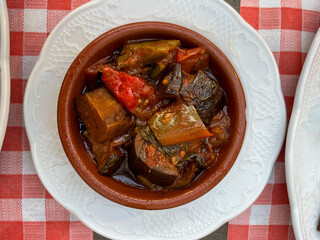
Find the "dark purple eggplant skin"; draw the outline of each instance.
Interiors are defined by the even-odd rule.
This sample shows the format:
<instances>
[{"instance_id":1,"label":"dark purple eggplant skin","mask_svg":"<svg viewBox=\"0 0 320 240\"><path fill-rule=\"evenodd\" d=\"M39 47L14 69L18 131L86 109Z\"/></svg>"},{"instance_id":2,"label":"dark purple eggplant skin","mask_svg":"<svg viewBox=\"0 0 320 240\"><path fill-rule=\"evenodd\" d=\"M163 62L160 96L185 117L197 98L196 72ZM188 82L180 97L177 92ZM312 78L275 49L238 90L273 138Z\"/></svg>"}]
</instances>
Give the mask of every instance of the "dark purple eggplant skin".
<instances>
[{"instance_id":1,"label":"dark purple eggplant skin","mask_svg":"<svg viewBox=\"0 0 320 240\"><path fill-rule=\"evenodd\" d=\"M159 83L159 92L161 95L163 97L171 99L179 99L180 91L182 83L182 75L181 64L177 64L173 67L172 71L170 71L168 75L164 77L163 81Z\"/></svg>"},{"instance_id":2,"label":"dark purple eggplant skin","mask_svg":"<svg viewBox=\"0 0 320 240\"><path fill-rule=\"evenodd\" d=\"M164 166L158 165L151 167L146 163L146 148L149 143L142 138L140 134L137 134L133 142L133 145L131 149L129 160L129 166L137 175L141 175L147 179L151 182L160 186L167 186L173 184L179 175L178 171L174 165L170 166ZM170 161L169 159L168 157L168 161Z\"/></svg>"},{"instance_id":3,"label":"dark purple eggplant skin","mask_svg":"<svg viewBox=\"0 0 320 240\"><path fill-rule=\"evenodd\" d=\"M124 154L119 150L117 151L112 151L112 152L109 157L109 158L103 166L98 166L99 174L101 175L108 176L112 176L119 168L125 160L126 159L126 155Z\"/></svg>"},{"instance_id":4,"label":"dark purple eggplant skin","mask_svg":"<svg viewBox=\"0 0 320 240\"><path fill-rule=\"evenodd\" d=\"M224 95L220 95L219 91L221 91L219 83L213 79L203 71L199 70L195 77L190 81L190 77L188 80L188 83L184 82L181 88L180 93L182 97L185 102L192 102L202 120L205 124L209 123L214 113L218 111L217 107L219 106L220 98L224 97ZM215 97L219 93L217 100Z\"/></svg>"}]
</instances>

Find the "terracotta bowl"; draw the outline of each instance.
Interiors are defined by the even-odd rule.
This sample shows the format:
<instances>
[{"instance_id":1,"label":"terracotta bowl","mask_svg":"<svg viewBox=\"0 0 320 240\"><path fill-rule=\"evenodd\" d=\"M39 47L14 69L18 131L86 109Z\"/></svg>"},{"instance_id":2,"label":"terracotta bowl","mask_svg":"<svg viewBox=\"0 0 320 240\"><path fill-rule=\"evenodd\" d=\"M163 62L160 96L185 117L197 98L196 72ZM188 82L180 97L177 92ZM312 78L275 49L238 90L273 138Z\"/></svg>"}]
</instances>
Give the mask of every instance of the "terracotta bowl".
<instances>
[{"instance_id":1,"label":"terracotta bowl","mask_svg":"<svg viewBox=\"0 0 320 240\"><path fill-rule=\"evenodd\" d=\"M58 101L58 128L62 145L69 160L77 172L90 187L103 196L117 203L134 208L147 209L166 209L182 205L198 198L215 187L228 172L234 163L241 148L245 132L246 124L245 111L246 105L244 93L238 77L234 69L224 54L210 41L193 31L177 25L159 22L139 22L118 27L103 34L89 44L76 58L69 69L62 84ZM200 176L185 188L165 191L152 191L138 188L127 185L110 177L106 177L99 175L95 164L86 149L79 132L79 125L74 106L74 99L80 95L85 86L84 70L98 60L110 54L121 47L126 41L137 39L179 39L184 47L190 47L205 46L210 54L210 68L214 71L227 95L227 100L228 113L231 119L231 134L227 143L220 152L219 162L203 172Z\"/></svg>"}]
</instances>

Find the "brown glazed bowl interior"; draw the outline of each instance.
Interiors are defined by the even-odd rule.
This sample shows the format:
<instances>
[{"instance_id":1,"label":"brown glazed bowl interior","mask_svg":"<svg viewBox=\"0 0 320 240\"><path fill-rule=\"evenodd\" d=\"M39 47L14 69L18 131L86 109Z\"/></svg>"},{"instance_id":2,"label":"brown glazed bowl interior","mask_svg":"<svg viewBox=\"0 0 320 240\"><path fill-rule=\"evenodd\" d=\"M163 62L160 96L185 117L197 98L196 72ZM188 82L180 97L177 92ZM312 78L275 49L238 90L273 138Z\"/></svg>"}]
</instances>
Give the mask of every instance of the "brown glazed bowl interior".
<instances>
[{"instance_id":1,"label":"brown glazed bowl interior","mask_svg":"<svg viewBox=\"0 0 320 240\"><path fill-rule=\"evenodd\" d=\"M246 124L245 111L246 105L244 93L241 84L235 71L231 64L222 52L212 43L204 37L193 31L177 25L160 22L139 22L118 27L103 34L89 44L76 58L70 67L66 75L61 88L58 103L58 128L62 145L69 160L77 172L88 185L101 195L117 203L134 208L145 209L165 209L182 205L198 198L215 187L228 172L236 159L241 148L245 132ZM95 164L86 149L80 134L78 121L74 107L74 99L81 94L85 86L84 70L98 60L107 56L122 46L126 41L140 39L179 39L184 47L190 48L204 45L210 54L210 67L216 75L227 96L228 113L231 119L231 126L230 137L227 143L220 152L218 163L206 170L195 180L185 188L162 191L153 191L130 186L112 178L99 175Z\"/></svg>"}]
</instances>

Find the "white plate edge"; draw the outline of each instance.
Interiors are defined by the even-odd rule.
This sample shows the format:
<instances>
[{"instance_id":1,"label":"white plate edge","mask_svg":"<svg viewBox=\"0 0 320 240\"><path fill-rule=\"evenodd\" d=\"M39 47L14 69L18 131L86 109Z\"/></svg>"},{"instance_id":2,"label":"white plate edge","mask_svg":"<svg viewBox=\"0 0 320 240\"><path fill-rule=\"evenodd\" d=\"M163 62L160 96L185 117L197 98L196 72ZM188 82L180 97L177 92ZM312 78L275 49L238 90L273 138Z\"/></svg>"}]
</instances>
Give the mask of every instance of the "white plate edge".
<instances>
[{"instance_id":1,"label":"white plate edge","mask_svg":"<svg viewBox=\"0 0 320 240\"><path fill-rule=\"evenodd\" d=\"M10 102L10 69L9 64L10 44L9 21L7 8L5 0L0 0L0 75L1 73L0 80L0 118L0 122L2 126L0 129L0 150L1 150L5 134L8 121Z\"/></svg>"},{"instance_id":2,"label":"white plate edge","mask_svg":"<svg viewBox=\"0 0 320 240\"><path fill-rule=\"evenodd\" d=\"M267 170L268 174L266 175L270 176L274 164L281 150L285 136L286 128L286 115L284 98L282 92L279 72L277 70L276 75L276 85L277 95L280 100L281 107L280 107L283 111L280 112L280 116L282 114L282 121L281 125L283 130L279 135L281 136L280 142L282 143L274 153L274 155L269 159L272 159L272 163ZM240 24L248 30L252 34L259 39L269 56L273 64L273 67L278 70L278 67L271 51L264 39L259 35L255 29L251 26L240 16L238 12L233 9L230 5L225 2L221 0L215 0L226 6L239 21ZM51 39L60 28L63 25L68 21L74 16L92 6L100 3L98 2L103 2L103 0L94 0L87 3L72 11L66 16L56 25L44 44L40 53L39 58L43 55L44 50L51 40ZM263 190L269 178L266 178L261 186L257 188L256 194L254 198L249 202L243 206L239 212L232 214L227 218L223 218L218 225L221 226L228 221L241 214L245 210L252 205L259 196ZM80 218L77 212L73 207L59 199L52 193L49 191L50 194L63 206L80 219ZM28 138L30 142L32 158L34 159L33 153L34 151L34 143L32 140L32 134L26 128ZM106 233L102 233L94 227L84 219L81 219L83 223L94 231L102 235ZM36 164L34 164L37 172L43 185L47 188L47 185L42 178L40 174ZM23 110L27 111L26 99L28 94L25 94ZM25 93L26 93L30 92L31 85L28 81ZM212 229L207 232L203 232L202 237L203 237L209 234L215 229ZM32 70L29 78L33 78L36 73ZM28 118L24 117L25 124L27 126ZM33 69L37 68L39 61L37 61Z\"/></svg>"},{"instance_id":3,"label":"white plate edge","mask_svg":"<svg viewBox=\"0 0 320 240\"><path fill-rule=\"evenodd\" d=\"M301 72L298 82L296 90L295 95L291 117L288 128L287 139L286 138L285 163L286 181L291 213L291 218L293 226L295 237L298 239L303 239L301 230L299 209L298 208L298 201L294 189L293 159L294 155L293 146L294 148L295 134L301 114L300 110L303 100L306 84L312 63L316 54L316 51L320 44L320 30L319 28L310 47Z\"/></svg>"},{"instance_id":4,"label":"white plate edge","mask_svg":"<svg viewBox=\"0 0 320 240\"><path fill-rule=\"evenodd\" d=\"M261 188L257 187L258 191L256 191L256 195L248 203L243 205L243 208L239 212L234 214L230 214L228 218L222 218L217 229L234 218L240 215L254 203L260 195L264 189L268 181L275 163L278 157L283 146L284 141L286 136L287 119L285 102L281 86L280 74L278 68L278 66L271 50L267 43L262 37L250 24L246 22L236 10L223 0L217 0L226 6L229 10L233 12L235 17L239 20L239 22L242 26L246 28L259 39L264 46L270 58L272 59L273 67L278 70L276 73L277 77L275 81L277 86L277 94L281 102L280 101L282 111L283 117L282 116L283 121L282 124L281 141L280 139L281 144L270 159L272 158L272 163L267 171L269 177L264 180ZM213 230L206 232L200 237L204 237L215 231Z\"/></svg>"}]
</instances>

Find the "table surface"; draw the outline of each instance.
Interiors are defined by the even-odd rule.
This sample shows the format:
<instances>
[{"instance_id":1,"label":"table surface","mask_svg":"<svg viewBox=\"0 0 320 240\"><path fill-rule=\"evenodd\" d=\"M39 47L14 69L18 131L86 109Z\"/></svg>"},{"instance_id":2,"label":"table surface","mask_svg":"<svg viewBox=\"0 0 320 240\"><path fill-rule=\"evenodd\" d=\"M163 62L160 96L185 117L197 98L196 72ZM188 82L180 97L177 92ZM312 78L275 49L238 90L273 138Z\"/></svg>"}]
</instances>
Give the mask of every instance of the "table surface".
<instances>
[{"instance_id":1,"label":"table surface","mask_svg":"<svg viewBox=\"0 0 320 240\"><path fill-rule=\"evenodd\" d=\"M228 225L228 223L226 223L214 232L203 238L200 240L211 240L216 239L223 240L227 239ZM223 0L232 6L237 12L240 12L240 0ZM96 233L94 233L94 240L106 240L109 238L106 238Z\"/></svg>"}]
</instances>

